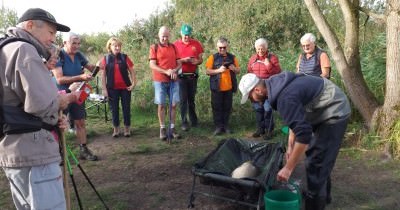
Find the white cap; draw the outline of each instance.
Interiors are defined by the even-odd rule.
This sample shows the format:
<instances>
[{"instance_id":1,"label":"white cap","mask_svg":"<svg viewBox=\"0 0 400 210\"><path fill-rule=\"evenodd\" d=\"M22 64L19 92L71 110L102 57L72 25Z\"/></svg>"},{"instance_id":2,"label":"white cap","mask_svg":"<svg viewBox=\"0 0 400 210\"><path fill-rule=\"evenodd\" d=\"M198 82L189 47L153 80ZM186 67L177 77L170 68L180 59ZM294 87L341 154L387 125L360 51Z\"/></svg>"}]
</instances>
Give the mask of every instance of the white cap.
<instances>
[{"instance_id":1,"label":"white cap","mask_svg":"<svg viewBox=\"0 0 400 210\"><path fill-rule=\"evenodd\" d=\"M239 85L239 89L242 95L241 104L244 104L247 100L249 98L249 94L252 90L258 83L260 80L255 74L251 73L246 73L241 79Z\"/></svg>"}]
</instances>

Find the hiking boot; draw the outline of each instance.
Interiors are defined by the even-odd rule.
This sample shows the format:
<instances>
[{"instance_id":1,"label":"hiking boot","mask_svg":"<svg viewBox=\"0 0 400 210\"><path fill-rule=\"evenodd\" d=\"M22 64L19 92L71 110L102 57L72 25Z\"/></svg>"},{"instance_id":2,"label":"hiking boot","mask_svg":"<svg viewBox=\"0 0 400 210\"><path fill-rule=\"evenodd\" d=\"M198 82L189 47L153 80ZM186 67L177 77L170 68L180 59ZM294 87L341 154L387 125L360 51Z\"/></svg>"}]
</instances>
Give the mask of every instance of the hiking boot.
<instances>
[{"instance_id":1,"label":"hiking boot","mask_svg":"<svg viewBox=\"0 0 400 210\"><path fill-rule=\"evenodd\" d=\"M92 153L86 146L80 148L80 155L79 157L81 160L85 160L94 161L98 160L97 156Z\"/></svg>"},{"instance_id":2,"label":"hiking boot","mask_svg":"<svg viewBox=\"0 0 400 210\"><path fill-rule=\"evenodd\" d=\"M167 139L167 135L166 128L160 128L160 139L164 141Z\"/></svg>"},{"instance_id":3,"label":"hiking boot","mask_svg":"<svg viewBox=\"0 0 400 210\"><path fill-rule=\"evenodd\" d=\"M171 134L173 138L178 139L182 137L176 132L175 128L171 128Z\"/></svg>"},{"instance_id":4,"label":"hiking boot","mask_svg":"<svg viewBox=\"0 0 400 210\"><path fill-rule=\"evenodd\" d=\"M213 135L219 135L223 134L224 130L220 127L217 127L213 133Z\"/></svg>"},{"instance_id":5,"label":"hiking boot","mask_svg":"<svg viewBox=\"0 0 400 210\"><path fill-rule=\"evenodd\" d=\"M182 131L188 131L189 129L188 123L182 123L182 126L181 127Z\"/></svg>"},{"instance_id":6,"label":"hiking boot","mask_svg":"<svg viewBox=\"0 0 400 210\"><path fill-rule=\"evenodd\" d=\"M265 130L261 128L259 128L251 135L255 138L260 137L265 134Z\"/></svg>"}]
</instances>

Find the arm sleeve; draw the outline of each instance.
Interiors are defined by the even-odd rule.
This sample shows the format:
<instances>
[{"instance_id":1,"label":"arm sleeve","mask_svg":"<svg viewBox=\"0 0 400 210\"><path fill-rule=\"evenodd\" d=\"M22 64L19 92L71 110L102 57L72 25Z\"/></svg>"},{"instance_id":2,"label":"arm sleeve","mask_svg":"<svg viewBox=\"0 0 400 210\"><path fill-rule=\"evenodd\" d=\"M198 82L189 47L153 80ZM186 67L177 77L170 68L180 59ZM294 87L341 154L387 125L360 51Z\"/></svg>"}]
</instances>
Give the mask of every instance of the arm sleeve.
<instances>
[{"instance_id":1,"label":"arm sleeve","mask_svg":"<svg viewBox=\"0 0 400 210\"><path fill-rule=\"evenodd\" d=\"M155 45L151 45L149 51L149 60L157 60L157 57L155 51Z\"/></svg>"},{"instance_id":2,"label":"arm sleeve","mask_svg":"<svg viewBox=\"0 0 400 210\"><path fill-rule=\"evenodd\" d=\"M252 65L255 61L255 56L253 56L255 55L251 56L248 63L247 68L248 73L253 73L253 70Z\"/></svg>"},{"instance_id":3,"label":"arm sleeve","mask_svg":"<svg viewBox=\"0 0 400 210\"><path fill-rule=\"evenodd\" d=\"M213 68L213 64L214 60L213 55L210 55L207 60L205 64L206 69L212 69Z\"/></svg>"},{"instance_id":4,"label":"arm sleeve","mask_svg":"<svg viewBox=\"0 0 400 210\"><path fill-rule=\"evenodd\" d=\"M277 109L283 119L285 124L288 125L291 130L295 133L297 142L305 144L309 144L312 136L312 127L309 123L305 121L305 111L304 107L299 99L298 100L294 94L286 94L286 93L279 97L277 105Z\"/></svg>"},{"instance_id":5,"label":"arm sleeve","mask_svg":"<svg viewBox=\"0 0 400 210\"><path fill-rule=\"evenodd\" d=\"M269 69L268 68L267 66L268 71L269 70L270 74L276 74L281 72L281 69L278 57L276 55L272 54L270 60L270 64L271 64Z\"/></svg>"}]
</instances>

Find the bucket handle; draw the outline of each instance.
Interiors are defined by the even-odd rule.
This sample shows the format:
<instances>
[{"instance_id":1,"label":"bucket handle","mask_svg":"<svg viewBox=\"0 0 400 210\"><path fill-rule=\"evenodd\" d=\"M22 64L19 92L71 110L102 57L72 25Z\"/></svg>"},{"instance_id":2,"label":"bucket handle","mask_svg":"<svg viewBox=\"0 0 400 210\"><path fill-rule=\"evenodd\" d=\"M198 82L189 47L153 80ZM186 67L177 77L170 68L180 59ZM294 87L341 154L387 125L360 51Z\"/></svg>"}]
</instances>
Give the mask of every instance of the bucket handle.
<instances>
[{"instance_id":1,"label":"bucket handle","mask_svg":"<svg viewBox=\"0 0 400 210\"><path fill-rule=\"evenodd\" d=\"M301 206L301 204L302 198L300 189L298 185L294 183L294 181L290 179L289 180L287 183L283 182L279 182L282 183L287 184L291 186L295 189L297 197L298 197L299 206ZM267 192L271 190L271 186L267 186L266 190Z\"/></svg>"}]
</instances>

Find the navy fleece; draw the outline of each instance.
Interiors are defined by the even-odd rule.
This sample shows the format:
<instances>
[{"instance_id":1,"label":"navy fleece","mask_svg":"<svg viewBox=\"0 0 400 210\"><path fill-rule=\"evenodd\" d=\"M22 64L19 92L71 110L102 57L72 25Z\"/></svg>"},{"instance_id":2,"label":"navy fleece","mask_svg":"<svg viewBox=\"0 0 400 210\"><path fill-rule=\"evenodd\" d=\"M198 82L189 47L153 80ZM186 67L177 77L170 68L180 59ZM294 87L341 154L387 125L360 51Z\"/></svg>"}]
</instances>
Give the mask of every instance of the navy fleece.
<instances>
[{"instance_id":1,"label":"navy fleece","mask_svg":"<svg viewBox=\"0 0 400 210\"><path fill-rule=\"evenodd\" d=\"M284 122L296 135L296 141L306 144L310 143L313 129L311 123L306 121L306 114L305 105L309 104L315 98L320 95L325 83L322 78L300 74L295 74L291 72L283 72L273 76L266 80L265 81L268 93L268 99L273 109L277 110L280 114Z\"/></svg>"}]
</instances>

